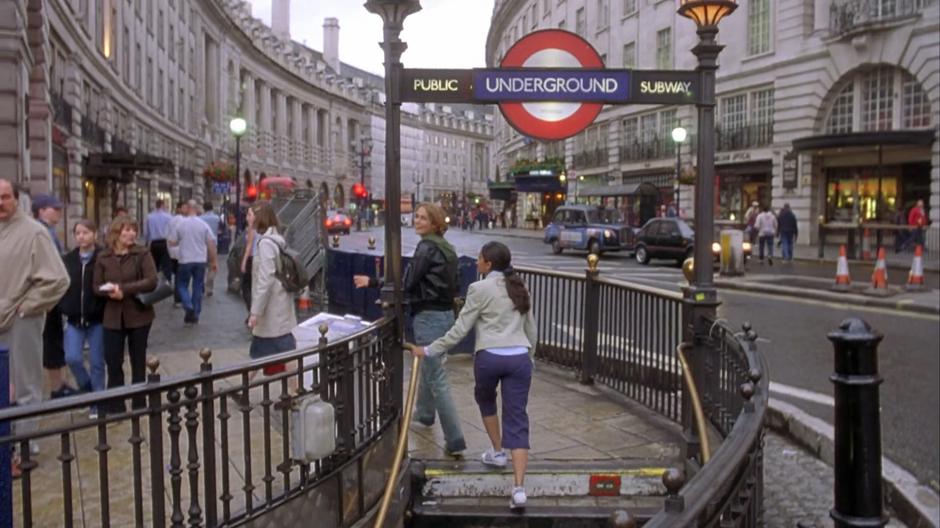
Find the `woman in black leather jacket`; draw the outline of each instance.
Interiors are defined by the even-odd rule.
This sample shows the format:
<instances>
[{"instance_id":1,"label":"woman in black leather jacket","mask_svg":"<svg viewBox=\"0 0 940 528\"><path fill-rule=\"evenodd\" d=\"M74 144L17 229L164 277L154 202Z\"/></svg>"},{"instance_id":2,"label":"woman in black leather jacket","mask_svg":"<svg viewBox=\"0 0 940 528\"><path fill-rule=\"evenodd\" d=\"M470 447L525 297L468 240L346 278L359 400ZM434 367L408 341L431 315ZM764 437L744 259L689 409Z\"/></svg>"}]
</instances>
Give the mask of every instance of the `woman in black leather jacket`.
<instances>
[{"instance_id":1,"label":"woman in black leather jacket","mask_svg":"<svg viewBox=\"0 0 940 528\"><path fill-rule=\"evenodd\" d=\"M457 255L452 245L444 239L443 235L447 228L444 211L435 204L423 203L416 208L414 230L422 238L417 247L403 278L403 294L410 308L415 344L427 345L445 334L454 323L453 302L458 292ZM445 440L446 453L457 456L467 448L445 370L446 353L437 357L425 359L421 371L421 379L415 411L415 421L427 427L434 425L435 415L439 417ZM382 284L378 279L356 274L354 281L357 288L378 287Z\"/></svg>"}]
</instances>

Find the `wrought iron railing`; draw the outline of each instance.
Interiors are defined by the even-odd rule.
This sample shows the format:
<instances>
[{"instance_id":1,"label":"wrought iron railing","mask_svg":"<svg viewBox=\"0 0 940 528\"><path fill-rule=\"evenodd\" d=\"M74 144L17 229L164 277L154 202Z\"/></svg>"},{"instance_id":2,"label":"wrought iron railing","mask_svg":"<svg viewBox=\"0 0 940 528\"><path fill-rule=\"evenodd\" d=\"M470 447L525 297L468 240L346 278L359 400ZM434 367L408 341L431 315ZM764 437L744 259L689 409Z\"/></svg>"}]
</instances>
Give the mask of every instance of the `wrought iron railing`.
<instances>
[{"instance_id":1,"label":"wrought iron railing","mask_svg":"<svg viewBox=\"0 0 940 528\"><path fill-rule=\"evenodd\" d=\"M769 145L773 142L773 123L769 122L726 129L720 127L716 127L715 134L716 150L721 151L738 150Z\"/></svg>"},{"instance_id":2,"label":"wrought iron railing","mask_svg":"<svg viewBox=\"0 0 940 528\"><path fill-rule=\"evenodd\" d=\"M573 158L573 166L576 168L590 168L604 166L608 165L608 153L606 148L594 148L576 153Z\"/></svg>"},{"instance_id":3,"label":"wrought iron railing","mask_svg":"<svg viewBox=\"0 0 940 528\"><path fill-rule=\"evenodd\" d=\"M934 0L834 0L830 7L830 32L837 36L850 33L867 28L874 24L887 23L916 15Z\"/></svg>"},{"instance_id":4,"label":"wrought iron railing","mask_svg":"<svg viewBox=\"0 0 940 528\"><path fill-rule=\"evenodd\" d=\"M622 162L662 159L670 158L675 155L675 143L670 139L663 139L656 136L642 142L637 139L620 146L620 158Z\"/></svg>"},{"instance_id":5,"label":"wrought iron railing","mask_svg":"<svg viewBox=\"0 0 940 528\"><path fill-rule=\"evenodd\" d=\"M208 350L199 351L203 361L197 374L161 380L158 361L152 359L146 383L37 405L0 410L0 423L12 423L16 431L0 438L0 450L18 447L23 475L15 484L14 518L20 526L70 526L77 520L96 525L133 524L211 526L240 524L301 497L308 498L326 483L323 493L335 510L322 513L347 526L364 516L380 496L382 481L364 459L377 446L387 444L381 436L399 416L401 389L393 386L391 371L402 367L394 320L382 319L369 329L329 344L321 334L319 345L215 370ZM336 421L336 448L331 455L307 465L291 459L290 403L311 393L334 405ZM46 464L58 462L61 478L57 483L56 471L36 472L37 462L30 453L29 442L44 438L58 438L57 457L45 457ZM89 408L126 400L136 402L131 411L91 420L76 416ZM82 480L94 479L98 504L74 504L75 492L81 485L77 457L82 459ZM251 380L250 372L282 363L288 364L288 371ZM259 400L254 409L229 400L247 389ZM77 438L93 439L96 455L76 451ZM38 488L46 500L37 505L33 497ZM288 388L294 380L301 389L295 397ZM118 473L131 473L115 488ZM86 474L88 464L95 466L93 472Z\"/></svg>"},{"instance_id":6,"label":"wrought iron railing","mask_svg":"<svg viewBox=\"0 0 940 528\"><path fill-rule=\"evenodd\" d=\"M82 139L87 142L100 148L103 148L105 143L105 130L96 123L86 116L83 116L81 123L81 131Z\"/></svg>"}]
</instances>

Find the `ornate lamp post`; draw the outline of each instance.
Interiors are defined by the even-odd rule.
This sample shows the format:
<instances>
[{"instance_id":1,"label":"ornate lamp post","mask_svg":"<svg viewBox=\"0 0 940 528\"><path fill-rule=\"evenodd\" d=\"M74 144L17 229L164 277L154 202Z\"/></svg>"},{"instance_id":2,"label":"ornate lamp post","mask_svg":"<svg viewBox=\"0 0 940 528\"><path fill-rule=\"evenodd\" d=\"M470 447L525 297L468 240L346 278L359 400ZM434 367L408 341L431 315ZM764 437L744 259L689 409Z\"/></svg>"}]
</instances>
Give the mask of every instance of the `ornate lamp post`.
<instances>
[{"instance_id":1,"label":"ornate lamp post","mask_svg":"<svg viewBox=\"0 0 940 528\"><path fill-rule=\"evenodd\" d=\"M676 172L675 195L675 204L677 216L679 216L680 204L680 182L679 184L681 165L681 146L687 137L687 130L680 125L672 130L671 135L675 144L676 154Z\"/></svg>"},{"instance_id":2,"label":"ornate lamp post","mask_svg":"<svg viewBox=\"0 0 940 528\"><path fill-rule=\"evenodd\" d=\"M400 38L405 18L421 9L420 2L416 0L367 0L364 5L369 12L379 15L382 19L384 33L381 45L384 51L386 110L385 179L386 187L385 281L381 294L381 300L392 308L401 328L402 308L401 301L401 201L400 148L400 114L399 79L402 66L401 55L408 47ZM401 386L401 381L398 377L398 383L392 383L393 388ZM396 369L396 377L402 376L400 369Z\"/></svg>"},{"instance_id":3,"label":"ornate lamp post","mask_svg":"<svg viewBox=\"0 0 940 528\"><path fill-rule=\"evenodd\" d=\"M719 21L737 8L737 0L680 0L679 14L692 20L696 23L699 42L692 50L698 59L697 70L700 76L701 96L697 103L698 121L697 170L695 202L695 221L696 239L694 258L695 264L693 288L695 302L707 301L714 302L716 298L713 282L713 267L711 249L714 208L713 199L715 138L714 133L715 83L718 56L723 47L716 42Z\"/></svg>"},{"instance_id":4,"label":"ornate lamp post","mask_svg":"<svg viewBox=\"0 0 940 528\"><path fill-rule=\"evenodd\" d=\"M236 159L235 178L235 196L236 234L242 227L240 215L241 186L240 182L241 178L240 169L240 139L245 133L247 129L247 124L246 120L240 117L235 117L230 122L230 130L235 138L236 142L236 151L235 155Z\"/></svg>"},{"instance_id":5,"label":"ornate lamp post","mask_svg":"<svg viewBox=\"0 0 940 528\"><path fill-rule=\"evenodd\" d=\"M694 212L696 237L694 248L694 270L690 286L683 290L685 305L683 311L683 341L693 344L696 352L689 366L696 379L703 379L704 371L702 356L708 352L708 348L703 346L705 337L709 333L708 321L716 316L718 301L713 282L713 265L711 249L714 219L714 160L715 142L714 119L717 58L723 47L716 42L719 21L737 8L737 0L680 0L679 14L696 22L699 43L691 50L698 59L697 70L701 93L696 104L698 117L697 169ZM682 404L682 421L686 447L685 457L697 456L700 450L699 440L695 432L692 408L690 399L684 392Z\"/></svg>"}]
</instances>

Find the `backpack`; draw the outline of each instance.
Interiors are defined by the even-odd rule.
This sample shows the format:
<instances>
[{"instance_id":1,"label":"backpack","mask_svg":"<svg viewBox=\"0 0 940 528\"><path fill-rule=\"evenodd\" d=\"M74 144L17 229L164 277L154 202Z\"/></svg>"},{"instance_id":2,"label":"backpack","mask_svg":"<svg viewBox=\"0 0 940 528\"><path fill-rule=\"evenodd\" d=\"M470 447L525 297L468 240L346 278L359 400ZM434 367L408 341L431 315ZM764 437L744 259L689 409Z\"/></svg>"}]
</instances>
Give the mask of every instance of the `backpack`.
<instances>
[{"instance_id":1,"label":"backpack","mask_svg":"<svg viewBox=\"0 0 940 528\"><path fill-rule=\"evenodd\" d=\"M298 293L308 286L310 278L298 252L290 247L283 246L273 239L264 237L276 244L279 250L276 265L275 275L285 290L290 293Z\"/></svg>"}]
</instances>

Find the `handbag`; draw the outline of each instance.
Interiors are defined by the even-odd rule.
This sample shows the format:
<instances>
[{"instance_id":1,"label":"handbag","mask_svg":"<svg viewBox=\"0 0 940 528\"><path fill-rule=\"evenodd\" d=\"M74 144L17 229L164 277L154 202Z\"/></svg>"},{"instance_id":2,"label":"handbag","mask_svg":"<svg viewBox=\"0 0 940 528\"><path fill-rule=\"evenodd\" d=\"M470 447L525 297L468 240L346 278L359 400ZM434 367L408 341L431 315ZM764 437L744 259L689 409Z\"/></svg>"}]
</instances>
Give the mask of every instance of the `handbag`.
<instances>
[{"instance_id":1,"label":"handbag","mask_svg":"<svg viewBox=\"0 0 940 528\"><path fill-rule=\"evenodd\" d=\"M141 292L136 294L135 297L143 306L151 306L164 299L173 295L173 287L166 279L163 275L158 273L157 278L157 284L154 290L147 292Z\"/></svg>"}]
</instances>

